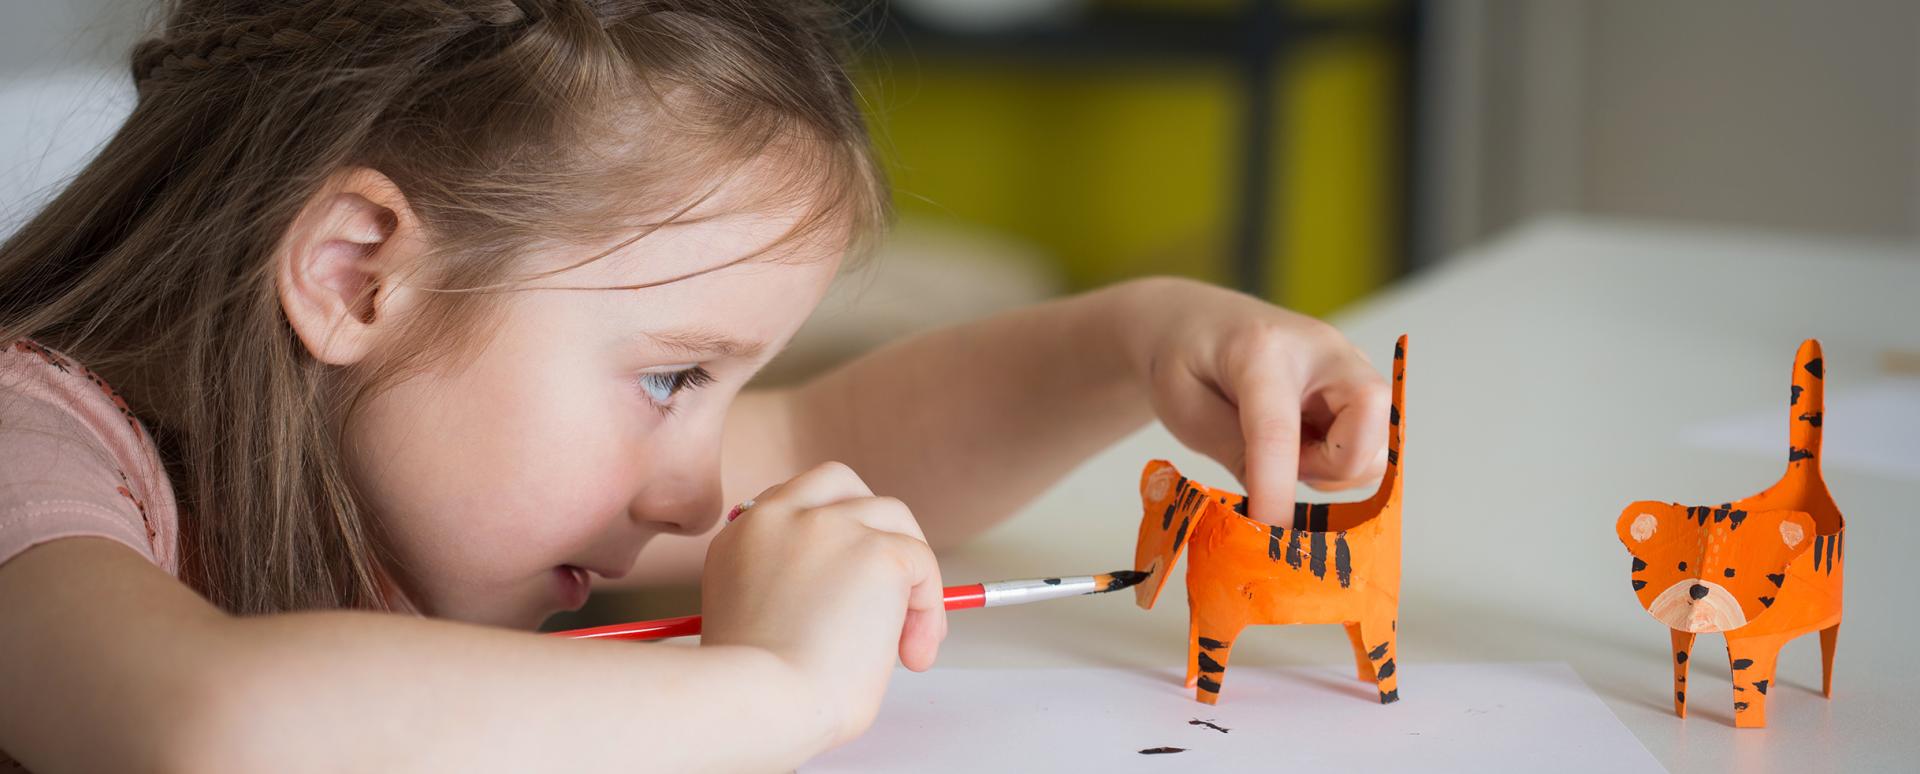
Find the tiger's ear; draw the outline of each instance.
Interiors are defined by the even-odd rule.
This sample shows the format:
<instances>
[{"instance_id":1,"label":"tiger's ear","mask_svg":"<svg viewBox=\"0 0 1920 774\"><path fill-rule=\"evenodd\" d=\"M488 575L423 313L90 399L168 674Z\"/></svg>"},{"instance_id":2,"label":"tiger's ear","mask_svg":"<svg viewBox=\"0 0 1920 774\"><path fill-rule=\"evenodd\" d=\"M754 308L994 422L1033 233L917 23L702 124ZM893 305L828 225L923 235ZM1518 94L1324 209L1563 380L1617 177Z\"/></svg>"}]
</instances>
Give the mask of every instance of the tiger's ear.
<instances>
[{"instance_id":1,"label":"tiger's ear","mask_svg":"<svg viewBox=\"0 0 1920 774\"><path fill-rule=\"evenodd\" d=\"M1666 517L1674 508L1673 504L1650 501L1638 501L1626 507L1616 523L1617 536L1630 550L1646 544L1660 536L1663 531L1670 529L1673 521Z\"/></svg>"}]
</instances>

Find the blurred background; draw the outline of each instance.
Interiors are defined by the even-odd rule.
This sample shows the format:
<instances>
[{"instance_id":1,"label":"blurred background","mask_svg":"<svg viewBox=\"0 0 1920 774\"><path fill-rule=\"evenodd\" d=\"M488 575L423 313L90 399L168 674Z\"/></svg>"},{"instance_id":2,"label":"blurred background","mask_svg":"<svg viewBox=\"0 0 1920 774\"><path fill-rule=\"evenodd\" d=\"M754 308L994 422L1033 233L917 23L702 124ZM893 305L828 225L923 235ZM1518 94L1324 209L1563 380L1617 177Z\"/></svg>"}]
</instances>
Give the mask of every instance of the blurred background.
<instances>
[{"instance_id":1,"label":"blurred background","mask_svg":"<svg viewBox=\"0 0 1920 774\"><path fill-rule=\"evenodd\" d=\"M1703 0L1695 2L1539 0L899 0L847 3L860 54L855 70L897 193L900 225L880 259L849 279L767 379L790 381L900 334L1134 276L1177 273L1238 288L1310 314L1325 315L1516 226L1549 214L1579 213L1673 220L1908 242L1920 235L1920 6L1900 0ZM131 99L123 62L154 4L145 0L5 1L0 24L0 230L14 226L110 132Z\"/></svg>"},{"instance_id":2,"label":"blurred background","mask_svg":"<svg viewBox=\"0 0 1920 774\"><path fill-rule=\"evenodd\" d=\"M1448 3L1369 0L849 0L859 56L854 69L897 195L899 226L876 260L848 275L765 380L794 381L897 336L1132 277L1164 273L1208 279L1314 315L1334 315L1409 276L1438 271L1475 247L1541 218L1575 216L1631 219L1894 245L1910 258L1920 233L1920 5L1902 0L1457 0ZM0 230L10 230L60 184L114 128L132 101L125 60L153 5L143 0L0 0ZM574 623L655 612L626 607L588 611ZM658 614L686 611L688 596L660 603Z\"/></svg>"}]
</instances>

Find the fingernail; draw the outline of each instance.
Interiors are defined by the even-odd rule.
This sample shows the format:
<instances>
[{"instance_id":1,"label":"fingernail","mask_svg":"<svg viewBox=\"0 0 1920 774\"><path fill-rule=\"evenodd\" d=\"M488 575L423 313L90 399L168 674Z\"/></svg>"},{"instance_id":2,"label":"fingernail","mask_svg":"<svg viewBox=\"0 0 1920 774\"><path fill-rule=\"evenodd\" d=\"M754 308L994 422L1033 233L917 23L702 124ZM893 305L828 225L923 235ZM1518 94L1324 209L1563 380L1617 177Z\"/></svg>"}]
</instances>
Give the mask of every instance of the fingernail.
<instances>
[{"instance_id":1,"label":"fingernail","mask_svg":"<svg viewBox=\"0 0 1920 774\"><path fill-rule=\"evenodd\" d=\"M749 499L733 507L727 514L726 519L729 522L736 520L739 516L754 505L754 499Z\"/></svg>"}]
</instances>

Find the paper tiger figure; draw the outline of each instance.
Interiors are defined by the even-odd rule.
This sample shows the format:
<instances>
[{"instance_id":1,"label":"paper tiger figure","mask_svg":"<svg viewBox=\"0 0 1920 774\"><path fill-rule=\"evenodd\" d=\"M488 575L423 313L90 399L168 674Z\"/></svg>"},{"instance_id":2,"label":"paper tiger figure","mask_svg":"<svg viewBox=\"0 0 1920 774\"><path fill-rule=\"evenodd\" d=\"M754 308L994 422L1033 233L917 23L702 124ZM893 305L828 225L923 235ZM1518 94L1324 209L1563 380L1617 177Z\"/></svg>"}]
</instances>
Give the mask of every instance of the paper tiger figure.
<instances>
[{"instance_id":1,"label":"paper tiger figure","mask_svg":"<svg viewBox=\"0 0 1920 774\"><path fill-rule=\"evenodd\" d=\"M1233 645L1248 624L1343 623L1351 641L1359 678L1376 686L1381 704L1398 701L1395 650L1401 558L1401 519L1406 337L1402 335L1395 348L1388 434L1388 466L1378 491L1366 501L1336 504L1296 503L1291 527L1272 526L1247 517L1245 496L1208 487L1183 477L1167 461L1151 461L1142 473L1143 517L1139 531L1134 568L1150 574L1136 589L1136 602L1143 608L1151 608L1185 545L1191 543L1187 582L1190 617L1186 682L1201 703L1216 704Z\"/></svg>"},{"instance_id":2,"label":"paper tiger figure","mask_svg":"<svg viewBox=\"0 0 1920 774\"><path fill-rule=\"evenodd\" d=\"M1670 627L1674 668L1674 707L1678 716L1685 717L1687 663L1695 636L1704 632L1723 632L1733 670L1736 727L1764 727L1767 694L1774 678L1777 655L1787 641L1816 630L1821 632L1823 695L1831 696L1833 659L1842 610L1845 524L1821 476L1819 464L1824 406L1824 364L1818 340L1806 340L1797 351L1790 394L1788 466L1782 478L1769 489L1745 499L1710 507L1641 501L1627 506L1616 523L1617 535L1632 555L1632 586L1650 615Z\"/></svg>"}]
</instances>

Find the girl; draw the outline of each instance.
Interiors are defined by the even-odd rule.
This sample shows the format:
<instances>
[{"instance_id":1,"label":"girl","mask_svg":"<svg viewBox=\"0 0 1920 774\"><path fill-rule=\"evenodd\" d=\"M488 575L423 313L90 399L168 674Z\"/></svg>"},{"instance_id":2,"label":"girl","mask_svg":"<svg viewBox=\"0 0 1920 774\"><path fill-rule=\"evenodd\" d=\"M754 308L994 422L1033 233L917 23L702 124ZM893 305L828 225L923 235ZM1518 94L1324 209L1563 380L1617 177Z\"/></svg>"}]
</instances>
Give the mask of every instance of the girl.
<instances>
[{"instance_id":1,"label":"girl","mask_svg":"<svg viewBox=\"0 0 1920 774\"><path fill-rule=\"evenodd\" d=\"M1007 516L1090 453L1158 416L1183 441L1229 465L1252 490L1254 514L1288 514L1295 477L1337 487L1379 475L1386 391L1370 364L1328 326L1236 294L1176 279L1133 282L900 343L793 390L738 393L799 327L847 256L871 242L886 219L886 198L824 8L781 0L179 0L131 59L140 101L126 125L60 196L0 249L0 750L36 771L584 770L642 760L661 771L790 768L869 725L894 662L927 669L946 630L932 546L957 542ZM700 577L707 634L697 649L561 641L524 632L600 585L686 580ZM754 505L729 526L720 514L751 495Z\"/></svg>"}]
</instances>

